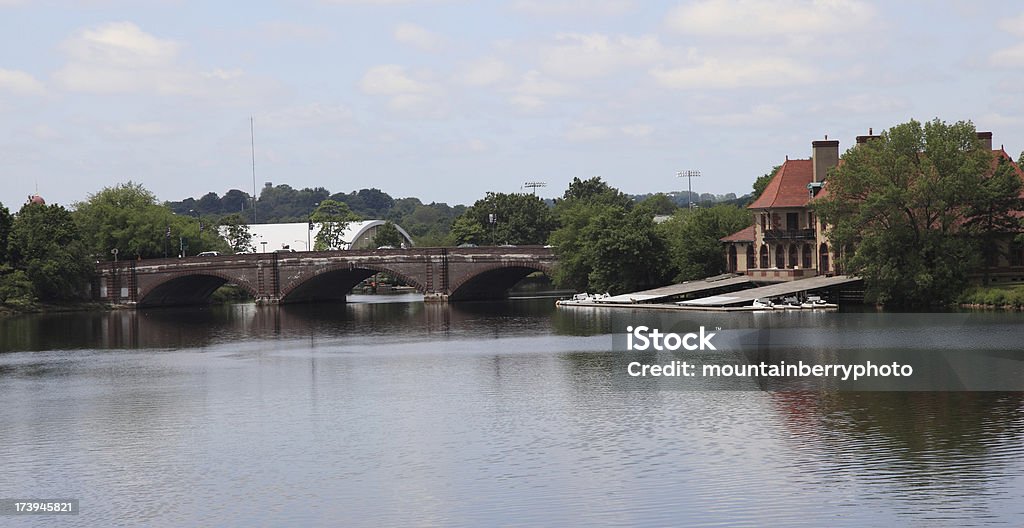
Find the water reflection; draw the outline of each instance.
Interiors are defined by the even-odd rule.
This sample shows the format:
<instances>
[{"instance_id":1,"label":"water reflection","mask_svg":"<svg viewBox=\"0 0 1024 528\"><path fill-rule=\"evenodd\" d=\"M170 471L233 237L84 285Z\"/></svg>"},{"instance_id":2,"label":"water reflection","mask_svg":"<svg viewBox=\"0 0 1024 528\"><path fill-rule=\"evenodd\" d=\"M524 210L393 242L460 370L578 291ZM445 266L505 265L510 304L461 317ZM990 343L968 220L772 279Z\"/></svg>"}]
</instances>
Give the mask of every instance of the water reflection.
<instances>
[{"instance_id":1,"label":"water reflection","mask_svg":"<svg viewBox=\"0 0 1024 528\"><path fill-rule=\"evenodd\" d=\"M1013 523L1024 516L1024 393L769 392L660 390L657 386L622 388L611 342L612 314L599 310L554 310L550 299L429 306L410 297L410 302L261 307L241 305L203 309L33 316L0 322L0 424L0 496L67 496L82 499L82 524L315 526L446 525L527 525L858 526L881 525L958 526ZM1001 339L1017 321L1009 314L953 329ZM752 315L711 319L689 315L655 322L677 326L755 324ZM764 323L775 331L813 326L803 316ZM878 337L897 330L893 324L849 329ZM826 317L813 323L840 332L843 323ZM48 526L53 518L26 519L27 526Z\"/></svg>"}]
</instances>

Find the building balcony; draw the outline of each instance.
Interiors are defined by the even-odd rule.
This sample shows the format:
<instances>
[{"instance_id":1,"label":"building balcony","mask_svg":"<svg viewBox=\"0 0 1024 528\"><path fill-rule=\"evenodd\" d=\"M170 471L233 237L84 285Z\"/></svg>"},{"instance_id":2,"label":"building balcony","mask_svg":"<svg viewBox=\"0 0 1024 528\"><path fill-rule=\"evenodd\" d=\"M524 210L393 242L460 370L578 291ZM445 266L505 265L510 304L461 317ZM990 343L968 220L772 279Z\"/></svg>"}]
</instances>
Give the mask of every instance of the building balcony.
<instances>
[{"instance_id":1,"label":"building balcony","mask_svg":"<svg viewBox=\"0 0 1024 528\"><path fill-rule=\"evenodd\" d=\"M811 268L789 268L785 269L775 268L755 268L747 270L743 273L755 281L768 282L784 282L812 277L819 275L818 270Z\"/></svg>"},{"instance_id":2,"label":"building balcony","mask_svg":"<svg viewBox=\"0 0 1024 528\"><path fill-rule=\"evenodd\" d=\"M764 240L814 240L816 237L816 233L815 229L795 229L787 230L769 229L764 231Z\"/></svg>"}]
</instances>

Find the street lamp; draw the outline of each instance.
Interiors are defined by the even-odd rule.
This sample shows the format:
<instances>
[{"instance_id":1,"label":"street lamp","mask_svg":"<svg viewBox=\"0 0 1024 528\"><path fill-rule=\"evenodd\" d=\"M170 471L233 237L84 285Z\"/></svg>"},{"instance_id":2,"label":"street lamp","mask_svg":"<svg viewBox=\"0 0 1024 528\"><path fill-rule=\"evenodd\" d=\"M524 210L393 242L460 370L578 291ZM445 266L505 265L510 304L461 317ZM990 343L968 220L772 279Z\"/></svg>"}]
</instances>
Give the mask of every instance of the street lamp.
<instances>
[{"instance_id":1,"label":"street lamp","mask_svg":"<svg viewBox=\"0 0 1024 528\"><path fill-rule=\"evenodd\" d=\"M302 241L298 239L293 240L293 241L306 244L306 251L309 251L309 242L305 241Z\"/></svg>"},{"instance_id":2,"label":"street lamp","mask_svg":"<svg viewBox=\"0 0 1024 528\"><path fill-rule=\"evenodd\" d=\"M488 221L491 226L492 234L492 246L496 245L496 233L497 213L488 213Z\"/></svg>"}]
</instances>

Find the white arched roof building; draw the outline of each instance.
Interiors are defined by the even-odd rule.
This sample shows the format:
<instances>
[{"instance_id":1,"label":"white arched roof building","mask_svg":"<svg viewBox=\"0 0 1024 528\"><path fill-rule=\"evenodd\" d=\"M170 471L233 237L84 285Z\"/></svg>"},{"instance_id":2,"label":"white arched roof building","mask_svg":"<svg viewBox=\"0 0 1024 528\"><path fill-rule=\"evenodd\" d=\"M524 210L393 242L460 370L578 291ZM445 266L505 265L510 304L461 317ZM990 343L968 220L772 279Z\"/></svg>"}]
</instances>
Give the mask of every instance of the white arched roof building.
<instances>
[{"instance_id":1,"label":"white arched roof building","mask_svg":"<svg viewBox=\"0 0 1024 528\"><path fill-rule=\"evenodd\" d=\"M312 232L308 228L308 222L296 223L254 224L248 226L252 235L253 251L258 252L270 252L285 249L300 251L311 249L320 230L320 223L314 223ZM344 249L374 249L373 240L379 228L387 222L383 220L350 221L343 235ZM404 239L407 247L413 247L413 242L411 237L400 225L394 224Z\"/></svg>"}]
</instances>

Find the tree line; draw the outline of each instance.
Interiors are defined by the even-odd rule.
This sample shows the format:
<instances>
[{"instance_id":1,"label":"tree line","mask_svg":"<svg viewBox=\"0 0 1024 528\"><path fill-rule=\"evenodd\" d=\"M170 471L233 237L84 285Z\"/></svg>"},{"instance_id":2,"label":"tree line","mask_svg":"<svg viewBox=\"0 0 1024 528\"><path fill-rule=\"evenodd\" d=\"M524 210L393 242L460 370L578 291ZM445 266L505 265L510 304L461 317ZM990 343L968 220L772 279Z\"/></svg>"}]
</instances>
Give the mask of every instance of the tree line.
<instances>
[{"instance_id":1,"label":"tree line","mask_svg":"<svg viewBox=\"0 0 1024 528\"><path fill-rule=\"evenodd\" d=\"M488 193L470 206L424 203L415 198L395 199L376 188L333 194L322 188L296 190L286 185L266 186L256 203L259 222L312 221L323 225L313 249L338 249L345 223L369 217L389 220L374 243L398 247L402 240L393 224L402 225L420 246L549 244L561 258L554 282L579 291L626 292L719 274L727 266L720 239L751 224L745 205L762 192L778 167L754 181L751 196L693 208L679 207L674 198L660 193L637 198L622 193L599 178L574 179L559 198L547 201L527 193ZM849 149L828 176L825 196L813 201L844 271L864 277L869 300L894 306L949 303L966 285L969 275L986 270L982 257L1005 253L1007 239L1021 243L1021 172L1009 159L980 148L971 122L948 124L937 120L923 124L913 121L892 128L873 140ZM142 186L131 182L102 190L68 209L58 205L26 204L15 216L0 204L0 303L24 303L81 298L95 261L191 255L204 251L251 252L251 196L237 190L164 204Z\"/></svg>"}]
</instances>

